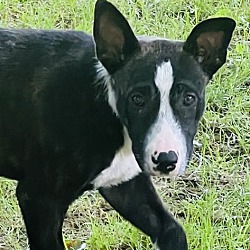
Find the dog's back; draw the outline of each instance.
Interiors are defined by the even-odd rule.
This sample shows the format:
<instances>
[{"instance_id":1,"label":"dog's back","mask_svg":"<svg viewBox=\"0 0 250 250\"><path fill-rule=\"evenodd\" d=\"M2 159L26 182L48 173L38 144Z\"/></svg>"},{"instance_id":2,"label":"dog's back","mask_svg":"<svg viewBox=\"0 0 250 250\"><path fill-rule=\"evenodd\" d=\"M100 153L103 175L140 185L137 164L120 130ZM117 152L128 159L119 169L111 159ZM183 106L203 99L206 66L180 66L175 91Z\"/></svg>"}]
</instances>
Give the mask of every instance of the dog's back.
<instances>
[{"instance_id":1,"label":"dog's back","mask_svg":"<svg viewBox=\"0 0 250 250\"><path fill-rule=\"evenodd\" d=\"M205 103L205 87L214 74L226 61L227 49L236 23L231 18L214 18L200 23L191 32L186 41L171 41L164 39L137 39L127 21L112 4L104 0L98 0L95 9L93 37L81 32L68 31L12 30L0 30L0 175L18 180L17 197L25 222L31 250L65 250L61 233L64 217L70 203L86 189L97 188L104 197L119 213L149 236L160 250L187 250L187 241L183 229L165 210L154 188L149 175L165 174L171 176L179 175L184 171L192 153L193 139L197 130L198 122L202 115Z\"/></svg>"},{"instance_id":2,"label":"dog's back","mask_svg":"<svg viewBox=\"0 0 250 250\"><path fill-rule=\"evenodd\" d=\"M90 61L89 59L94 57L94 46L92 37L80 31L56 31L28 29L21 29L16 30L12 29L0 29L0 52L1 78L6 76L1 74L11 74L11 71L15 72L15 77L17 72L19 72L21 77L27 78L35 75L38 70L40 75L46 76L46 72L51 71L59 67L67 67L69 63L79 65L84 59L86 64Z\"/></svg>"},{"instance_id":3,"label":"dog's back","mask_svg":"<svg viewBox=\"0 0 250 250\"><path fill-rule=\"evenodd\" d=\"M99 125L101 120L103 125L114 119L108 105L98 100L94 82L96 75L93 37L82 32L72 31L20 30L14 30L0 29L0 175L19 180L29 175L31 180L35 175L43 176L44 167L40 164L54 156L54 171L60 175L61 171L56 168L68 168L74 174L74 167L69 165L77 165L87 153L95 150L109 139ZM95 174L93 163L90 160L89 165L93 170L86 172ZM53 182L53 170L49 170L52 184ZM88 178L87 174L83 177Z\"/></svg>"}]
</instances>

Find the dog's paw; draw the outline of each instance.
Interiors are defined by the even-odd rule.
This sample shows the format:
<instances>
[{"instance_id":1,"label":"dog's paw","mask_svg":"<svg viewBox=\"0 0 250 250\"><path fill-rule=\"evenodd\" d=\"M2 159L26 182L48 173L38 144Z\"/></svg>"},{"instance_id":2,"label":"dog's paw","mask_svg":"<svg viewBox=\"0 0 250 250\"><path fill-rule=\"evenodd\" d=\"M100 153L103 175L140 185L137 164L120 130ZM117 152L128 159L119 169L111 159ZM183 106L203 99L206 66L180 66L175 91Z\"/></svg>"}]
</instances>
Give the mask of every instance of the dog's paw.
<instances>
[{"instance_id":1,"label":"dog's paw","mask_svg":"<svg viewBox=\"0 0 250 250\"><path fill-rule=\"evenodd\" d=\"M86 244L81 242L80 240L64 240L64 242L66 250L82 250L86 248Z\"/></svg>"}]
</instances>

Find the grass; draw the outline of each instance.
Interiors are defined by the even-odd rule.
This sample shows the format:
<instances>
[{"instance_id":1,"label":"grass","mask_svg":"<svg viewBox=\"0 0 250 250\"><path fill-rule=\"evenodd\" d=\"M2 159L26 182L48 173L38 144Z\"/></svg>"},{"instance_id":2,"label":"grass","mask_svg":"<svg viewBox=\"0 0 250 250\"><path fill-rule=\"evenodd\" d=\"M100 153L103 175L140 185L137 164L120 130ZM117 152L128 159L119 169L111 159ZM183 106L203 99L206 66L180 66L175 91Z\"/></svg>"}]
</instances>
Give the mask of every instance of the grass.
<instances>
[{"instance_id":1,"label":"grass","mask_svg":"<svg viewBox=\"0 0 250 250\"><path fill-rule=\"evenodd\" d=\"M216 75L207 88L207 107L196 138L200 145L195 148L194 156L186 175L173 183L163 178L158 178L154 180L161 196L169 209L185 228L191 250L248 250L250 245L250 115L250 0L228 0L222 1L200 0L136 0L113 0L113 2L129 20L137 34L163 36L174 39L185 39L195 24L207 18L215 16L229 16L237 20L237 27L231 44L227 63ZM96 192L88 192L70 206L64 225L64 233L68 239L79 239L87 243L88 250L116 250L135 249L139 250L154 249L147 237L120 217ZM92 32L94 0L1 0L0 5L0 26L17 28L74 29ZM0 183L0 249L27 249L27 240L24 226L15 196L16 182L1 178Z\"/></svg>"}]
</instances>

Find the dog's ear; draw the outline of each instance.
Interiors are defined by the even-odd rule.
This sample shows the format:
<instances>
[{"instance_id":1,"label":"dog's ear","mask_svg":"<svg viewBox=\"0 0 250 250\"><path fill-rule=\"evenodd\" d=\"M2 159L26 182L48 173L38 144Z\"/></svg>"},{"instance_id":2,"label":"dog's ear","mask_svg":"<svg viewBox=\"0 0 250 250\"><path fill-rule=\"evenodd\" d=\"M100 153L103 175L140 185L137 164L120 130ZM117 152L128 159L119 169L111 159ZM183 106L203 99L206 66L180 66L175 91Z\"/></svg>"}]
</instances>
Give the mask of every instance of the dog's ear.
<instances>
[{"instance_id":1,"label":"dog's ear","mask_svg":"<svg viewBox=\"0 0 250 250\"><path fill-rule=\"evenodd\" d=\"M108 72L112 74L126 62L135 52L135 51L139 49L139 43L129 25L127 21L119 11L110 3L104 0L98 0L95 6L94 29L94 37L96 45L96 51L98 59L99 59L108 71Z\"/></svg>"},{"instance_id":2,"label":"dog's ear","mask_svg":"<svg viewBox=\"0 0 250 250\"><path fill-rule=\"evenodd\" d=\"M193 55L196 59L201 65L203 69L208 75L211 78L216 71L226 62L227 48L230 41L236 24L234 20L230 18L212 18L204 21L200 23L194 28L184 44L183 49L187 52Z\"/></svg>"}]
</instances>

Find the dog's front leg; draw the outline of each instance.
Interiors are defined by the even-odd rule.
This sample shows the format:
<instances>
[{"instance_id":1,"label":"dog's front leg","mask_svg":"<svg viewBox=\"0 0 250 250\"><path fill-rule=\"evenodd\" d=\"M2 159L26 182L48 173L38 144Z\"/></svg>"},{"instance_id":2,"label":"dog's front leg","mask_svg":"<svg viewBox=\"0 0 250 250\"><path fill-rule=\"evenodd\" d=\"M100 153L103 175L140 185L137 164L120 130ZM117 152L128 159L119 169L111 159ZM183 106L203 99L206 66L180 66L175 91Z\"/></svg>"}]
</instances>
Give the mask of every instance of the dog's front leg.
<instances>
[{"instance_id":1,"label":"dog's front leg","mask_svg":"<svg viewBox=\"0 0 250 250\"><path fill-rule=\"evenodd\" d=\"M185 234L182 228L175 220L165 209L151 181L150 177L143 173L129 181L109 188L102 188L99 190L103 197L126 219L138 228L151 237L152 241L156 244L158 250L187 250L188 248Z\"/></svg>"},{"instance_id":2,"label":"dog's front leg","mask_svg":"<svg viewBox=\"0 0 250 250\"><path fill-rule=\"evenodd\" d=\"M17 196L19 203L23 216L25 223L29 240L30 250L64 250L65 246L63 242L62 233L62 227L64 216L68 206L63 200L58 200L55 195L51 192L46 194L39 189L32 186L27 183L20 181L17 188Z\"/></svg>"}]
</instances>

